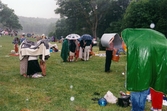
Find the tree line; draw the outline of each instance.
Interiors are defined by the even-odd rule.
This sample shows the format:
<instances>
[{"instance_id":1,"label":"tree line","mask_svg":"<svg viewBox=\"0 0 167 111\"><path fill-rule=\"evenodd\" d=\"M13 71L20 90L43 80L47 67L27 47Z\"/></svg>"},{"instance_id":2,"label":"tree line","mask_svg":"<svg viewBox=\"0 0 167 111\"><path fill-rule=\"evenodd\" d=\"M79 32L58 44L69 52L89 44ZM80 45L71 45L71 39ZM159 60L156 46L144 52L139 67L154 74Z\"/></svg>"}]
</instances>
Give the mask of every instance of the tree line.
<instances>
[{"instance_id":1,"label":"tree line","mask_svg":"<svg viewBox=\"0 0 167 111\"><path fill-rule=\"evenodd\" d=\"M27 17L17 16L14 12L14 10L9 8L8 6L4 4L0 1L0 31L5 30L9 32L14 31L19 31L17 32L22 33L39 34L43 34L43 32L46 36L47 35L51 32L55 30L55 24L58 19L59 18L53 18L47 19L43 18Z\"/></svg>"},{"instance_id":2,"label":"tree line","mask_svg":"<svg viewBox=\"0 0 167 111\"><path fill-rule=\"evenodd\" d=\"M40 34L38 35L44 34L48 36L49 33L55 30L55 26L56 22L58 19L56 18L49 18L51 19L42 18L26 17L19 16L19 22L23 27L24 28L20 31L25 33L29 33ZM52 36L51 34L50 36Z\"/></svg>"},{"instance_id":3,"label":"tree line","mask_svg":"<svg viewBox=\"0 0 167 111\"><path fill-rule=\"evenodd\" d=\"M14 10L9 8L10 7L6 7L8 6L4 4L0 1L0 25L3 27L5 27L10 30L18 30L18 29L22 30L22 28L23 28L19 22L19 18L18 17L14 12Z\"/></svg>"},{"instance_id":4,"label":"tree line","mask_svg":"<svg viewBox=\"0 0 167 111\"><path fill-rule=\"evenodd\" d=\"M14 10L9 8L1 2L0 5L0 26L6 27L11 29L23 31L27 32L44 33L48 34L50 36L54 36L58 39L72 33L76 33L80 35L85 34L91 34L94 38L99 38L105 33L119 33L121 36L121 31L126 28L150 28L150 24L152 23L156 24L154 29L166 35L167 37L167 0L56 0L57 5L59 5L59 8L55 9L55 13L60 14L62 18L58 19L55 19L51 22L44 22L41 18L39 23L38 21L39 19L18 17L18 16L14 14Z\"/></svg>"},{"instance_id":5,"label":"tree line","mask_svg":"<svg viewBox=\"0 0 167 111\"><path fill-rule=\"evenodd\" d=\"M58 38L63 37L71 33L76 33L81 35L86 33L90 34L94 37L100 38L104 33L117 33L121 34L121 31L126 28L150 28L150 24L152 23L156 24L154 29L166 35L167 37L167 0L58 0L56 1L60 8L56 9L55 8L55 13L59 14L61 15L61 19L56 22L55 32L51 32L51 33Z\"/></svg>"}]
</instances>

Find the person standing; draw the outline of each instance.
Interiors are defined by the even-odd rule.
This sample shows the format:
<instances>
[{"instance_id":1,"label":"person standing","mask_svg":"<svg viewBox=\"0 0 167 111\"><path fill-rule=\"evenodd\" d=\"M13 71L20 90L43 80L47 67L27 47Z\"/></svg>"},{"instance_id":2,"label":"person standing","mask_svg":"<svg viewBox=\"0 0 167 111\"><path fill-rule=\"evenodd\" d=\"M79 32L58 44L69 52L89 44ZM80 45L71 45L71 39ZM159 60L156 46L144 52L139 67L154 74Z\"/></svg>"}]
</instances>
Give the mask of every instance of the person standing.
<instances>
[{"instance_id":1,"label":"person standing","mask_svg":"<svg viewBox=\"0 0 167 111\"><path fill-rule=\"evenodd\" d=\"M46 60L48 60L48 59L45 55L45 60L42 60L43 56L42 58L42 55L39 56L40 62L40 67L42 71L42 76L46 76ZM40 39L44 39L42 40L46 39L45 33L44 35L43 33ZM37 40L38 41L38 37ZM37 42L37 43L38 43L39 42Z\"/></svg>"},{"instance_id":2,"label":"person standing","mask_svg":"<svg viewBox=\"0 0 167 111\"><path fill-rule=\"evenodd\" d=\"M91 47L92 41L93 40L85 40L84 42L85 46L84 53L84 61L90 60L89 59L89 55Z\"/></svg>"},{"instance_id":3,"label":"person standing","mask_svg":"<svg viewBox=\"0 0 167 111\"><path fill-rule=\"evenodd\" d=\"M76 44L75 44L74 40L70 40L69 51L69 62L75 61L74 60L75 52L76 48Z\"/></svg>"},{"instance_id":4,"label":"person standing","mask_svg":"<svg viewBox=\"0 0 167 111\"><path fill-rule=\"evenodd\" d=\"M25 33L22 33L20 40L20 45L26 38L25 37Z\"/></svg>"},{"instance_id":5,"label":"person standing","mask_svg":"<svg viewBox=\"0 0 167 111\"><path fill-rule=\"evenodd\" d=\"M26 76L33 77L34 74L39 74L37 73L42 72L41 68L38 61L38 56L29 56L28 59L27 74L28 75ZM40 43L39 42L40 39L41 41L41 37L39 36L37 36L36 39L37 40L36 44Z\"/></svg>"},{"instance_id":6,"label":"person standing","mask_svg":"<svg viewBox=\"0 0 167 111\"><path fill-rule=\"evenodd\" d=\"M24 76L22 77L27 77L27 72L28 60L28 56L24 56L21 60L20 58L20 75ZM19 54L20 56L22 45L24 46L23 43L23 41L21 45L20 43L19 50Z\"/></svg>"},{"instance_id":7,"label":"person standing","mask_svg":"<svg viewBox=\"0 0 167 111\"><path fill-rule=\"evenodd\" d=\"M35 74L38 74L39 72L43 72L42 71L38 62L38 56L29 56L28 59L28 63L27 72L27 76L31 77Z\"/></svg>"},{"instance_id":8,"label":"person standing","mask_svg":"<svg viewBox=\"0 0 167 111\"><path fill-rule=\"evenodd\" d=\"M79 58L82 60L84 60L83 53L84 55L84 48L85 48L83 40L80 40L79 47Z\"/></svg>"},{"instance_id":9,"label":"person standing","mask_svg":"<svg viewBox=\"0 0 167 111\"><path fill-rule=\"evenodd\" d=\"M60 55L63 60L63 62L67 62L68 60L67 61L69 53L69 48L68 41L69 40L65 39L64 38L61 50L61 55Z\"/></svg>"},{"instance_id":10,"label":"person standing","mask_svg":"<svg viewBox=\"0 0 167 111\"><path fill-rule=\"evenodd\" d=\"M122 37L127 46L128 53L127 54L127 62L125 86L128 91L131 91L131 97L130 95L132 106L132 110L130 111L144 111L145 109L145 105L147 96L149 93L149 89L151 88L150 92L151 94L151 98L153 109L154 107L153 111L161 111L162 105L163 92L165 95L167 92L167 83L166 85L167 77L166 69L167 65L167 55L166 50L167 46L166 45L167 43L165 35L157 31L151 29L143 28L127 28L122 31Z\"/></svg>"},{"instance_id":11,"label":"person standing","mask_svg":"<svg viewBox=\"0 0 167 111\"><path fill-rule=\"evenodd\" d=\"M16 39L15 37L13 41L15 53L17 54L19 49L18 48L20 44L20 41L18 37L16 37Z\"/></svg>"},{"instance_id":12,"label":"person standing","mask_svg":"<svg viewBox=\"0 0 167 111\"><path fill-rule=\"evenodd\" d=\"M80 45L78 40L75 40L76 47L75 54L75 61L77 61L79 56L79 49Z\"/></svg>"},{"instance_id":13,"label":"person standing","mask_svg":"<svg viewBox=\"0 0 167 111\"><path fill-rule=\"evenodd\" d=\"M147 90L139 91L131 91L130 96L132 98L130 98L132 106L132 110L130 111L144 111L146 102L147 95L149 94L149 89L145 89Z\"/></svg>"},{"instance_id":14,"label":"person standing","mask_svg":"<svg viewBox=\"0 0 167 111\"><path fill-rule=\"evenodd\" d=\"M110 39L109 43L109 47L106 48L106 53L105 66L105 72L111 72L110 68L112 60L112 56L114 47L114 42L113 44L114 37Z\"/></svg>"},{"instance_id":15,"label":"person standing","mask_svg":"<svg viewBox=\"0 0 167 111\"><path fill-rule=\"evenodd\" d=\"M22 60L20 60L20 73L23 77L27 77L27 70L28 60L28 56L24 56Z\"/></svg>"},{"instance_id":16,"label":"person standing","mask_svg":"<svg viewBox=\"0 0 167 111\"><path fill-rule=\"evenodd\" d=\"M163 93L155 90L152 88L150 88L151 99L152 103L151 101L152 105L153 111L162 111L163 97Z\"/></svg>"}]
</instances>

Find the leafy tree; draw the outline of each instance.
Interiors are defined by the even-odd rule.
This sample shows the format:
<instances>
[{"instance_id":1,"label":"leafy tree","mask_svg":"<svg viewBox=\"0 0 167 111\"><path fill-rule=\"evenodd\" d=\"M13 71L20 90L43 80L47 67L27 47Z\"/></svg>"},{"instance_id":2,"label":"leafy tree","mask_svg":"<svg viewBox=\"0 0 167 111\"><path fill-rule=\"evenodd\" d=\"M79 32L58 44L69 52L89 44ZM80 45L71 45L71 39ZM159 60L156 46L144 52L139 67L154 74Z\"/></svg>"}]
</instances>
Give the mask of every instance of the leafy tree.
<instances>
[{"instance_id":1,"label":"leafy tree","mask_svg":"<svg viewBox=\"0 0 167 111\"><path fill-rule=\"evenodd\" d=\"M55 10L56 13L60 13L63 18L64 16L66 21L67 19L67 22L65 23L69 24L69 30L72 32L83 34L83 32L85 33L89 33L94 36L92 37L97 37L97 29L99 22L104 16L106 14L106 10L109 5L107 4L110 4L112 0L58 0L57 4L61 7Z\"/></svg>"},{"instance_id":2,"label":"leafy tree","mask_svg":"<svg viewBox=\"0 0 167 111\"><path fill-rule=\"evenodd\" d=\"M156 29L166 35L167 38L167 12L166 14L167 10L167 0L161 0L159 3L159 11L157 11L157 12L159 16L158 18L159 18L156 25Z\"/></svg>"},{"instance_id":3,"label":"leafy tree","mask_svg":"<svg viewBox=\"0 0 167 111\"><path fill-rule=\"evenodd\" d=\"M58 39L62 39L60 38L64 37L69 34L68 29L68 24L67 24L65 19L61 18L63 19L57 21L56 24L56 28L54 36Z\"/></svg>"},{"instance_id":4,"label":"leafy tree","mask_svg":"<svg viewBox=\"0 0 167 111\"><path fill-rule=\"evenodd\" d=\"M48 26L47 33L49 37L51 37L55 34L53 33L55 29L55 25L57 24L53 23L50 23Z\"/></svg>"},{"instance_id":5,"label":"leafy tree","mask_svg":"<svg viewBox=\"0 0 167 111\"><path fill-rule=\"evenodd\" d=\"M132 1L128 7L125 14L123 19L122 28L129 28L127 27L136 28L149 28L151 23L153 23L155 24L155 28L154 29L159 31L167 35L167 30L166 32L167 26L167 19L166 21L167 15L166 11L167 9L167 0L141 0L137 1Z\"/></svg>"},{"instance_id":6,"label":"leafy tree","mask_svg":"<svg viewBox=\"0 0 167 111\"><path fill-rule=\"evenodd\" d=\"M121 32L122 29L121 28L122 20L124 12L125 14L126 9L129 4L129 0L114 0L116 1L112 1L110 5L109 3L108 9L106 9L106 13L103 19L100 21L98 29L99 35L102 35L104 33L109 33L107 32L113 33L111 32L117 33Z\"/></svg>"},{"instance_id":7,"label":"leafy tree","mask_svg":"<svg viewBox=\"0 0 167 111\"><path fill-rule=\"evenodd\" d=\"M11 29L22 29L22 27L19 23L18 17L14 14L14 10L13 10L9 8L5 5L3 5L3 9L0 13L1 17L0 18L0 23L2 23L2 25Z\"/></svg>"},{"instance_id":8,"label":"leafy tree","mask_svg":"<svg viewBox=\"0 0 167 111\"><path fill-rule=\"evenodd\" d=\"M121 21L123 17L123 13L124 13L129 3L129 0L58 0L57 3L61 7L55 10L56 13L60 13L62 17L65 17L66 23L67 23L69 28L69 32L79 33L81 35L85 33L89 33L90 34L94 36L92 37L98 37L100 38L103 33L106 32L119 32L121 28Z\"/></svg>"}]
</instances>

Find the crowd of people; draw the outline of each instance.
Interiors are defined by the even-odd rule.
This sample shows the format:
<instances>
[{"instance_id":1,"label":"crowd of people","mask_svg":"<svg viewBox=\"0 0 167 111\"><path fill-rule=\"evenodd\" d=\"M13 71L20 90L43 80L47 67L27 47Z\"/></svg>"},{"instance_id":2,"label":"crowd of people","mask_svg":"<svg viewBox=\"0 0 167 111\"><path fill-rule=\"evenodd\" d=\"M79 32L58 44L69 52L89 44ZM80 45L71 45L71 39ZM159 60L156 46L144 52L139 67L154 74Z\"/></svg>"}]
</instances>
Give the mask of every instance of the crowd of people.
<instances>
[{"instance_id":1,"label":"crowd of people","mask_svg":"<svg viewBox=\"0 0 167 111\"><path fill-rule=\"evenodd\" d=\"M64 39L62 45L61 56L64 62L70 61L69 62L77 61L79 59L83 61L88 61L90 57L92 54L92 46L93 48L92 40L78 40L80 39L72 40Z\"/></svg>"},{"instance_id":2,"label":"crowd of people","mask_svg":"<svg viewBox=\"0 0 167 111\"><path fill-rule=\"evenodd\" d=\"M0 29L0 36L4 35L8 35L12 37L15 36L19 35L18 34L18 31L16 30L12 30L8 28L4 29Z\"/></svg>"},{"instance_id":3,"label":"crowd of people","mask_svg":"<svg viewBox=\"0 0 167 111\"><path fill-rule=\"evenodd\" d=\"M82 60L83 61L88 61L90 58L92 50L93 45L92 40L76 39L64 39L62 43L61 56L61 57L63 60L63 62L69 62L78 61L78 59ZM24 55L20 61L20 74L24 77L34 77L34 78L38 77L42 77L46 76L46 60L48 60L48 57L41 54L33 55L29 54L31 55ZM156 109L156 111L161 111L162 109L162 107L163 93L155 90L156 89L151 88L141 91L132 91L131 93L132 111L144 111L145 104L147 95L150 93L151 94L152 104L153 109ZM114 42L113 42L115 38L114 37L109 40L109 47L106 47L106 54L105 65L105 69L104 71L108 73L109 72L113 72L110 69L112 61L113 52L114 48ZM36 46L37 44L41 44L41 40L45 40L46 38L47 37L43 34L40 36L36 36L36 42L31 43L31 48L37 47ZM19 49L20 50L22 46L24 47L24 45L21 45L26 39L25 38L25 34L21 34L23 35L19 38L16 37L13 42L15 44L16 44L20 45ZM30 43L31 42L25 44L25 45L29 45ZM51 48L55 50L55 46ZM18 49L15 51L18 52ZM140 101L139 98L138 98L140 95ZM158 101L158 102L155 101L159 100Z\"/></svg>"},{"instance_id":4,"label":"crowd of people","mask_svg":"<svg viewBox=\"0 0 167 111\"><path fill-rule=\"evenodd\" d=\"M34 77L34 78L38 77L42 77L46 76L46 60L49 58L46 56L44 57L44 61L43 59L43 55L41 54L36 54L29 52L34 46L35 48L37 44L41 44L40 41L46 39L46 37L43 33L41 36L36 35L36 42L28 41L27 41L24 32L19 39L17 36L12 43L20 49L16 48L15 47L15 52L19 54L20 57L21 55L20 62L20 74L24 77ZM88 61L90 57L92 54L92 46L93 48L92 40L83 40L79 39L73 40L64 39L63 43L62 44L61 56L64 62L70 61L69 62L77 61L79 59L83 61ZM50 44L47 40L49 47L49 52L51 48L53 50L56 52L58 51L58 47L52 44ZM27 48L31 48L28 50L27 49ZM41 49L36 49L39 50ZM30 53L32 54L29 54Z\"/></svg>"}]
</instances>

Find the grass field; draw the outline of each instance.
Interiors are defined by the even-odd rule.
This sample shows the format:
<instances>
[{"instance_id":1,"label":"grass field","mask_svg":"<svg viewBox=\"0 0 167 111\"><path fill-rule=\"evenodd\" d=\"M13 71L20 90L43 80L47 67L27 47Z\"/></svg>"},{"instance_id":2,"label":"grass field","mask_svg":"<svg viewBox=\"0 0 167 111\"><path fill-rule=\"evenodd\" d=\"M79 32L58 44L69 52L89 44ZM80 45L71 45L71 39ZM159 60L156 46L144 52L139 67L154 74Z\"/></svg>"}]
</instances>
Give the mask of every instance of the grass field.
<instances>
[{"instance_id":1,"label":"grass field","mask_svg":"<svg viewBox=\"0 0 167 111\"><path fill-rule=\"evenodd\" d=\"M47 67L47 76L45 77L36 79L32 78L25 78L20 75L19 71L19 58L16 56L9 56L10 51L14 49L12 42L13 38L8 36L0 37L0 111L130 111L131 107L124 108L120 107L115 104L108 104L104 107L99 106L97 102L92 100L92 98L101 98L105 95L108 90L112 92L116 97L120 97L119 92L122 91L126 92L125 85L125 76L121 74L123 73L125 68L126 56L121 54L119 62L112 62L111 69L114 71L111 73L104 73L104 64L105 58L103 57L95 56L91 57L89 61L82 61L78 60L77 62L63 62L60 56L60 52L52 53L50 58L46 61ZM147 101L145 111L150 111L151 104ZM102 51L98 51L98 47L96 46L92 49L96 53L105 53ZM61 51L61 43L56 43L60 49ZM75 98L74 101L70 101L71 96ZM101 94L99 95L94 95L95 91ZM165 106L163 111L167 110ZM74 88L70 88L71 85Z\"/></svg>"}]
</instances>

